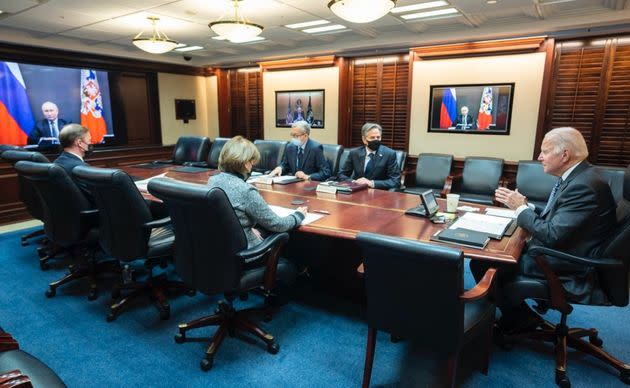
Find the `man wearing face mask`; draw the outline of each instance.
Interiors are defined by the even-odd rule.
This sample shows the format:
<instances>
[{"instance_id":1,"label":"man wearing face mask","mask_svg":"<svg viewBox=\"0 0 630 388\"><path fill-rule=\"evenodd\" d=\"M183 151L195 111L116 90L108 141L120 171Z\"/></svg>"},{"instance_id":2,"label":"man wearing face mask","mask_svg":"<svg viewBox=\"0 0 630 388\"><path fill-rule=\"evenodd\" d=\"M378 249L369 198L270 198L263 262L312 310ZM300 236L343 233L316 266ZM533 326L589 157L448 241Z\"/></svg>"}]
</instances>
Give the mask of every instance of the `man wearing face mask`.
<instances>
[{"instance_id":1,"label":"man wearing face mask","mask_svg":"<svg viewBox=\"0 0 630 388\"><path fill-rule=\"evenodd\" d=\"M400 180L400 169L397 164L395 151L381 144L382 128L379 124L371 123L365 123L361 130L363 146L355 149L350 152L346 161L339 174L339 179L354 179L357 184L367 184L369 188L384 189L399 188Z\"/></svg>"},{"instance_id":2,"label":"man wearing face mask","mask_svg":"<svg viewBox=\"0 0 630 388\"><path fill-rule=\"evenodd\" d=\"M91 143L91 135L88 129L78 124L68 124L62 128L59 134L60 143L63 148L63 152L59 156L54 162L65 170L70 177L74 180L74 176L71 170L80 165L88 165L83 159L93 151L93 146ZM79 184L78 185L89 199L90 194Z\"/></svg>"},{"instance_id":3,"label":"man wearing face mask","mask_svg":"<svg viewBox=\"0 0 630 388\"><path fill-rule=\"evenodd\" d=\"M276 167L270 174L270 176L293 175L300 179L322 181L326 180L331 174L331 170L329 165L323 154L323 148L321 144L309 138L311 126L305 121L293 122L290 134L292 143L287 146L280 166Z\"/></svg>"}]
</instances>

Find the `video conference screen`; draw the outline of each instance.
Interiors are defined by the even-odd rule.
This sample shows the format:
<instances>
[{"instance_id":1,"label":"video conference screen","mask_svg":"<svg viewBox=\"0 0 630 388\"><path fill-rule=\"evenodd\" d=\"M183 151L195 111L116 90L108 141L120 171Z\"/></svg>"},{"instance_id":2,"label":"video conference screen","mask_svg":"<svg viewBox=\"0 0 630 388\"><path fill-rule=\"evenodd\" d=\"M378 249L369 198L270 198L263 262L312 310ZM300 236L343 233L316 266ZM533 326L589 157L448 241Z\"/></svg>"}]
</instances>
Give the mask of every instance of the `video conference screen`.
<instances>
[{"instance_id":1,"label":"video conference screen","mask_svg":"<svg viewBox=\"0 0 630 388\"><path fill-rule=\"evenodd\" d=\"M93 144L109 144L114 139L108 73L87 68L83 69L46 66L0 61L0 144L5 144L35 148L57 147L59 134L65 124L78 123L89 129Z\"/></svg>"}]
</instances>

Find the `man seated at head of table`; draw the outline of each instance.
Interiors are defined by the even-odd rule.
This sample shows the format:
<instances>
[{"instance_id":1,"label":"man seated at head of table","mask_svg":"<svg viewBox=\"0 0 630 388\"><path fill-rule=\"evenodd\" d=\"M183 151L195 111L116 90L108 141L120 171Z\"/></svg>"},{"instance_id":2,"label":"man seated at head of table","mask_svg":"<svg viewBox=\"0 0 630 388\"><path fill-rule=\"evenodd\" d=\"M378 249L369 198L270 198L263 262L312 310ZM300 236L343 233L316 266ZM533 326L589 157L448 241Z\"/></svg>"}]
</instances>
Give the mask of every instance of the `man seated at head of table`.
<instances>
[{"instance_id":1,"label":"man seated at head of table","mask_svg":"<svg viewBox=\"0 0 630 388\"><path fill-rule=\"evenodd\" d=\"M300 225L307 212L307 207L300 207L293 213L285 217L278 217L262 197L256 187L245 182L251 173L252 167L260 160L260 153L254 144L241 136L236 136L226 143L220 153L218 167L221 173L210 178L208 184L211 187L221 188L226 194L236 214L248 240L248 249L262 242L265 231L274 232L283 232L288 231Z\"/></svg>"},{"instance_id":2,"label":"man seated at head of table","mask_svg":"<svg viewBox=\"0 0 630 388\"><path fill-rule=\"evenodd\" d=\"M310 134L311 126L305 121L298 121L293 123L290 131L291 143L287 146L280 166L276 167L270 174L270 176L293 175L298 178L307 180L324 181L331 175L331 170L329 165L323 154L323 148L321 144L310 138Z\"/></svg>"},{"instance_id":3,"label":"man seated at head of table","mask_svg":"<svg viewBox=\"0 0 630 388\"><path fill-rule=\"evenodd\" d=\"M357 184L367 184L369 188L384 189L399 188L400 180L400 169L396 160L396 156L395 151L381 144L382 128L379 124L371 123L365 123L361 130L363 146L351 151L339 174L339 180L354 179Z\"/></svg>"},{"instance_id":4,"label":"man seated at head of table","mask_svg":"<svg viewBox=\"0 0 630 388\"><path fill-rule=\"evenodd\" d=\"M503 286L511 283L518 275L541 280L545 278L534 257L526 252L530 246L542 246L562 251L572 255L597 257L600 245L606 240L616 223L616 205L609 186L587 161L588 151L586 143L580 132L572 127L555 128L545 135L538 160L542 162L544 172L558 178L544 210L539 212L527 204L527 198L518 192L503 188L496 189L497 201L516 211L518 225L530 233L531 237L517 265L501 267L497 287L497 303L502 313L498 328L505 332L512 333L537 327L541 322L524 301L510 296ZM585 303L600 303L597 299L606 297L592 292L598 280L596 271L561 259L547 257L548 262L573 300ZM477 281L483 276L482 272L488 267L489 263L472 261L471 270Z\"/></svg>"}]
</instances>

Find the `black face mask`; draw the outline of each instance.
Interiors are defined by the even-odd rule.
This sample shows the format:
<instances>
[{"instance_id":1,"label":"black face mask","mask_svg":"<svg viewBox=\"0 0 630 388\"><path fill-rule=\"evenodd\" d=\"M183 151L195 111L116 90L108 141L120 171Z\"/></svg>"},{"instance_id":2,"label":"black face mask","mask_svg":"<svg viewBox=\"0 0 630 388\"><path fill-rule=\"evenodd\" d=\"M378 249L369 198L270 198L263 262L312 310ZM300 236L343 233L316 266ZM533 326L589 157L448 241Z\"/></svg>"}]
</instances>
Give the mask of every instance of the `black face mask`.
<instances>
[{"instance_id":1,"label":"black face mask","mask_svg":"<svg viewBox=\"0 0 630 388\"><path fill-rule=\"evenodd\" d=\"M381 144L381 141L379 140L370 140L372 141L368 141L367 147L371 150L377 152Z\"/></svg>"},{"instance_id":2,"label":"black face mask","mask_svg":"<svg viewBox=\"0 0 630 388\"><path fill-rule=\"evenodd\" d=\"M89 144L87 150L84 150L85 156L88 156L93 153L94 149L94 145L93 144Z\"/></svg>"}]
</instances>

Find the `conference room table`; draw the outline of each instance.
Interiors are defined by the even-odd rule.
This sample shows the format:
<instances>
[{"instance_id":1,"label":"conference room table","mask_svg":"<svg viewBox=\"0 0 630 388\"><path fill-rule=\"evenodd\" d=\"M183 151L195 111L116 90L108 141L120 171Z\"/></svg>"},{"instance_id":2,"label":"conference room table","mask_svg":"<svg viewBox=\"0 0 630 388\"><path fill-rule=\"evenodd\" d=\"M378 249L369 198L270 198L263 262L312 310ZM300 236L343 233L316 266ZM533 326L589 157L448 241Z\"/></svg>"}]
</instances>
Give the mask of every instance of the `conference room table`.
<instances>
[{"instance_id":1,"label":"conference room table","mask_svg":"<svg viewBox=\"0 0 630 388\"><path fill-rule=\"evenodd\" d=\"M351 194L334 194L315 192L318 182L312 182L299 182L286 185L255 184L262 196L269 204L289 208L295 208L307 205L309 212L315 210L328 212L314 222L298 227L299 232L341 239L353 240L359 232L369 232L426 242L433 244L446 245L438 242L430 241L431 236L449 224L435 224L424 218L404 214L406 209L418 206L420 202L419 196L410 194L373 189L362 190ZM527 233L519 227L511 236L505 236L500 240L491 239L485 249L477 249L454 245L462 249L466 257L473 259L509 263L517 263L525 243ZM189 183L206 184L211 176L218 174L217 170L200 170L193 172L177 172L181 166L163 165L156 168L144 168L136 166L127 166L122 169L135 179L145 179L166 173L165 177ZM468 204L480 209L479 213L483 213L486 207L478 204ZM145 192L141 192L145 198L158 201L158 199ZM445 206L445 200L438 199L441 211ZM304 201L302 205L291 204L296 201Z\"/></svg>"}]
</instances>

